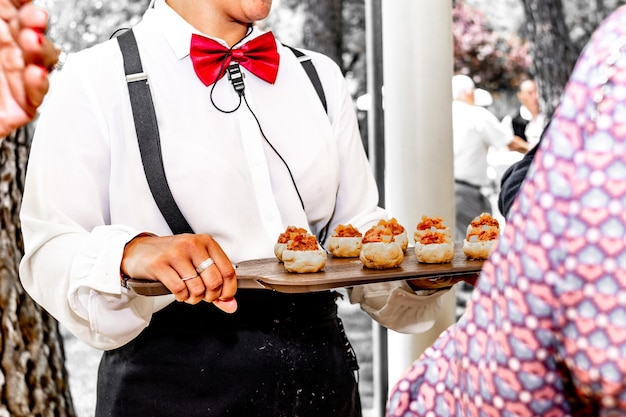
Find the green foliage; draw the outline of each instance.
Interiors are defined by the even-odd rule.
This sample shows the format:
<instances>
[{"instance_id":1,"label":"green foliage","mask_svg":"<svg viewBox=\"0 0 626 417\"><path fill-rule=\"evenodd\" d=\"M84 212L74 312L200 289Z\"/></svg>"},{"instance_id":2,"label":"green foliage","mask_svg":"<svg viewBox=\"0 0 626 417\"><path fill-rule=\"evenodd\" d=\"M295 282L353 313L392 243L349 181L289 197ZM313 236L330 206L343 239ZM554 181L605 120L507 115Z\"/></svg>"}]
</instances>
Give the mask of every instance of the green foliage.
<instances>
[{"instance_id":1,"label":"green foliage","mask_svg":"<svg viewBox=\"0 0 626 417\"><path fill-rule=\"evenodd\" d=\"M529 44L514 34L506 36L495 32L490 28L481 12L462 1L456 1L453 11L454 71L472 77L476 83L482 87L492 91L512 89L516 87L521 76L525 76L530 67Z\"/></svg>"}]
</instances>

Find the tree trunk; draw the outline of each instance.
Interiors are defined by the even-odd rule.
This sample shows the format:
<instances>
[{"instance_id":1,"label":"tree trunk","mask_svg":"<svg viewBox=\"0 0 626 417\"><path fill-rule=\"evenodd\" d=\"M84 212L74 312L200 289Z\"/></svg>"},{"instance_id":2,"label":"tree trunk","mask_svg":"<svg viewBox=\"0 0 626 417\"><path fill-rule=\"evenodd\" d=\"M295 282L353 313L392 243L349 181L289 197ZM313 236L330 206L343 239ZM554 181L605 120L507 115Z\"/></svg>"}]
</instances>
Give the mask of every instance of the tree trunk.
<instances>
[{"instance_id":1,"label":"tree trunk","mask_svg":"<svg viewBox=\"0 0 626 417\"><path fill-rule=\"evenodd\" d=\"M577 59L579 52L572 43L567 25L561 0L554 0L549 2L544 0L523 0L527 21L527 27L530 40L533 59L532 65L537 82L540 95L543 102L543 108L547 115L551 116L559 100L566 83Z\"/></svg>"},{"instance_id":2,"label":"tree trunk","mask_svg":"<svg viewBox=\"0 0 626 417\"><path fill-rule=\"evenodd\" d=\"M305 17L303 31L304 31L303 42L305 48L320 52L330 57L338 64L343 67L341 58L342 44L342 0L307 0L302 2L305 5L303 10Z\"/></svg>"},{"instance_id":3,"label":"tree trunk","mask_svg":"<svg viewBox=\"0 0 626 417\"><path fill-rule=\"evenodd\" d=\"M68 383L62 340L56 321L36 304L24 291L18 279L18 264L24 253L18 214L20 205L29 146L28 128L22 128L5 138L0 138L0 315L1 321L0 358L0 417L30 417L75 416Z\"/></svg>"}]
</instances>

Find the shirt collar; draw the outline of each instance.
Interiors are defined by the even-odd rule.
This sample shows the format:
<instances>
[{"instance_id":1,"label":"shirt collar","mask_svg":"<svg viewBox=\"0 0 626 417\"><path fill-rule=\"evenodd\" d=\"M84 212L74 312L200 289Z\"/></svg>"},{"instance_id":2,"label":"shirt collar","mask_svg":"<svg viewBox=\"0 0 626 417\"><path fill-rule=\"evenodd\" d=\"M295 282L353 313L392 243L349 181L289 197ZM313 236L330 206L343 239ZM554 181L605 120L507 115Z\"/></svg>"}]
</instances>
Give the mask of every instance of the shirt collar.
<instances>
[{"instance_id":1,"label":"shirt collar","mask_svg":"<svg viewBox=\"0 0 626 417\"><path fill-rule=\"evenodd\" d=\"M229 47L224 40L204 34L196 29L186 21L178 14L163 0L155 0L153 12L158 24L163 30L163 34L178 59L183 59L189 55L191 39L193 33L213 39L226 47ZM244 43L259 36L263 32L253 25L252 32L246 39Z\"/></svg>"}]
</instances>

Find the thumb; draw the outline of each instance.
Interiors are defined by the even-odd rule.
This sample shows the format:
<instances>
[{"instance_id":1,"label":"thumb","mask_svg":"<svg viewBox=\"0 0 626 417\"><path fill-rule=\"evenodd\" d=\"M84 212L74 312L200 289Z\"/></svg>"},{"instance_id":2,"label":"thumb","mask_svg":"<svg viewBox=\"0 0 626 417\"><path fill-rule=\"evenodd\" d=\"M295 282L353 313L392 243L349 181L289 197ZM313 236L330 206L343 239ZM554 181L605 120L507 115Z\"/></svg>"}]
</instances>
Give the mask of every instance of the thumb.
<instances>
[{"instance_id":1,"label":"thumb","mask_svg":"<svg viewBox=\"0 0 626 417\"><path fill-rule=\"evenodd\" d=\"M213 302L214 305L221 310L227 313L231 314L235 312L237 310L238 306L237 301L233 298L229 298L227 299L218 299L214 301Z\"/></svg>"}]
</instances>

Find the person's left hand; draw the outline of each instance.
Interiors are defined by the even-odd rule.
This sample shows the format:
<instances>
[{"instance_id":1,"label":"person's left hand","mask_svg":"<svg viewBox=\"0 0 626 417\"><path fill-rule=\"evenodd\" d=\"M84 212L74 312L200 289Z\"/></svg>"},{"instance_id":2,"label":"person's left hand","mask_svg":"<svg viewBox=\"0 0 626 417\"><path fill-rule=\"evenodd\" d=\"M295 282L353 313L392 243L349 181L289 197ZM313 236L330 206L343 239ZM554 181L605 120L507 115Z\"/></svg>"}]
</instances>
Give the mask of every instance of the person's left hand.
<instances>
[{"instance_id":1,"label":"person's left hand","mask_svg":"<svg viewBox=\"0 0 626 417\"><path fill-rule=\"evenodd\" d=\"M466 274L449 276L422 278L410 280L407 281L412 288L416 290L429 290L450 288L457 283L463 281L470 285L475 286L480 274L478 273Z\"/></svg>"},{"instance_id":2,"label":"person's left hand","mask_svg":"<svg viewBox=\"0 0 626 417\"><path fill-rule=\"evenodd\" d=\"M30 0L0 0L0 137L6 136L17 128L29 122L35 117L37 109L41 104L49 88L48 72L58 63L59 51L45 34L47 27L48 14L44 9L34 6Z\"/></svg>"}]
</instances>

